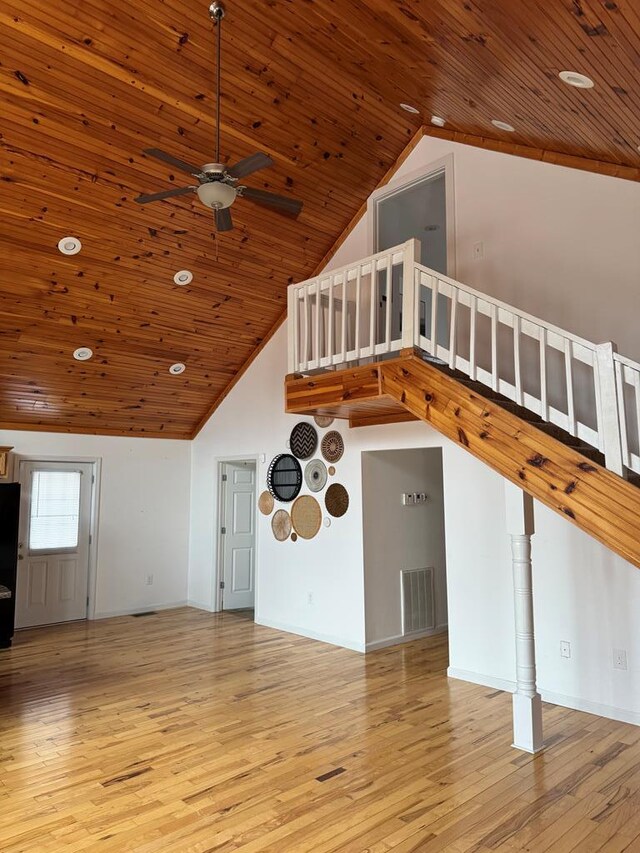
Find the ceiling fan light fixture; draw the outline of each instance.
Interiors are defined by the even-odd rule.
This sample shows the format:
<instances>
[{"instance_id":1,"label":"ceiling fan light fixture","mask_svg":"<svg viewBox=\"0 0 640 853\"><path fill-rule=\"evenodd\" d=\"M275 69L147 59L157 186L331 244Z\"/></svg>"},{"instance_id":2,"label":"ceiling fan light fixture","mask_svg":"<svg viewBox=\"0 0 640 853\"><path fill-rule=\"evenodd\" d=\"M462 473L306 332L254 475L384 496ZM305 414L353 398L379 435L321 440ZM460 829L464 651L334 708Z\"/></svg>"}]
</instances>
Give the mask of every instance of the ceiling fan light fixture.
<instances>
[{"instance_id":1,"label":"ceiling fan light fixture","mask_svg":"<svg viewBox=\"0 0 640 853\"><path fill-rule=\"evenodd\" d=\"M205 206L215 210L225 209L231 206L235 200L238 191L234 187L220 181L214 181L202 184L197 189L197 193L200 200Z\"/></svg>"},{"instance_id":2,"label":"ceiling fan light fixture","mask_svg":"<svg viewBox=\"0 0 640 853\"><path fill-rule=\"evenodd\" d=\"M585 75L574 71L561 71L559 74L559 78L566 84L576 88L588 89L592 88L596 85L593 80Z\"/></svg>"},{"instance_id":3,"label":"ceiling fan light fixture","mask_svg":"<svg viewBox=\"0 0 640 853\"><path fill-rule=\"evenodd\" d=\"M173 363L169 368L169 373L173 375L179 375L183 373L186 369L186 365L183 363Z\"/></svg>"},{"instance_id":4,"label":"ceiling fan light fixture","mask_svg":"<svg viewBox=\"0 0 640 853\"><path fill-rule=\"evenodd\" d=\"M174 274L173 280L175 284L181 286L185 286L191 283L193 279L193 273L188 270L181 270Z\"/></svg>"},{"instance_id":5,"label":"ceiling fan light fixture","mask_svg":"<svg viewBox=\"0 0 640 853\"><path fill-rule=\"evenodd\" d=\"M74 255L80 252L82 247L81 241L77 237L68 236L62 238L58 243L58 248L61 253L67 255Z\"/></svg>"},{"instance_id":6,"label":"ceiling fan light fixture","mask_svg":"<svg viewBox=\"0 0 640 853\"><path fill-rule=\"evenodd\" d=\"M440 116L432 115L430 121L432 125L439 127L444 127L446 123L446 120Z\"/></svg>"}]
</instances>

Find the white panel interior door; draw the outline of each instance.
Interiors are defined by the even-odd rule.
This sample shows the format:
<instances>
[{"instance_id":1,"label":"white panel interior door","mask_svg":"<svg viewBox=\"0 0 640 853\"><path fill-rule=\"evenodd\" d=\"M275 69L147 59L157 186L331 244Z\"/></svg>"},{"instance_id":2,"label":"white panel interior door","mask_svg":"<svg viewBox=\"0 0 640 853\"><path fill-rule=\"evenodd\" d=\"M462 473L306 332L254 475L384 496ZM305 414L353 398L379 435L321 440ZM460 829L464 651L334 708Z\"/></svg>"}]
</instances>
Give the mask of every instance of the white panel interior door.
<instances>
[{"instance_id":1,"label":"white panel interior door","mask_svg":"<svg viewBox=\"0 0 640 853\"><path fill-rule=\"evenodd\" d=\"M224 562L223 581L223 606L224 610L250 608L254 607L255 555L256 472L255 462L234 462L225 464L223 472L227 478L223 483L224 487L225 513L223 555Z\"/></svg>"},{"instance_id":2,"label":"white panel interior door","mask_svg":"<svg viewBox=\"0 0 640 853\"><path fill-rule=\"evenodd\" d=\"M16 628L23 628L87 618L87 606L89 546L93 467L91 463L24 462L20 463L21 501L19 549L16 597Z\"/></svg>"}]
</instances>

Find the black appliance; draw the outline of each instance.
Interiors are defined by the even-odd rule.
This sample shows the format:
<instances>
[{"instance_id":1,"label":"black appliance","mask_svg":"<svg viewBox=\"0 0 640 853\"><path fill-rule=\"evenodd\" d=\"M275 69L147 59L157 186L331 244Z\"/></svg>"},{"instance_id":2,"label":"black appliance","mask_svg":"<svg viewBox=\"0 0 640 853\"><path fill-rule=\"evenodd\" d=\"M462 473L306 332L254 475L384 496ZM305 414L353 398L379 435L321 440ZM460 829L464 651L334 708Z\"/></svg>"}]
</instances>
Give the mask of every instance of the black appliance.
<instances>
[{"instance_id":1,"label":"black appliance","mask_svg":"<svg viewBox=\"0 0 640 853\"><path fill-rule=\"evenodd\" d=\"M18 552L19 519L20 503L20 483L0 483L0 648L7 648L11 646L14 630L16 579Z\"/></svg>"}]
</instances>

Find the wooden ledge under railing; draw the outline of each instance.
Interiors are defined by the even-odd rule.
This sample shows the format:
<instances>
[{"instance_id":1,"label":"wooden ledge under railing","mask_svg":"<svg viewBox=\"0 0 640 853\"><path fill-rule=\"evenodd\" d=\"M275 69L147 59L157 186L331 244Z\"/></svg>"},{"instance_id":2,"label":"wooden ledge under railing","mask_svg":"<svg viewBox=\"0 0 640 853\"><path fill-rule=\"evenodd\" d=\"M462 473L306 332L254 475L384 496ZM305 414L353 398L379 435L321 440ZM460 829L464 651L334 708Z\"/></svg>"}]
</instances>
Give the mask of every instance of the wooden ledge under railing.
<instances>
[{"instance_id":1,"label":"wooden ledge under railing","mask_svg":"<svg viewBox=\"0 0 640 853\"><path fill-rule=\"evenodd\" d=\"M402 357L368 365L306 377L288 376L285 382L286 411L294 414L325 415L348 420L351 427L420 419L424 421L569 521L588 533L635 566L640 567L640 488L602 467L587 454L543 431L543 427L504 408L497 399L478 393L477 389L427 363L409 350Z\"/></svg>"}]
</instances>

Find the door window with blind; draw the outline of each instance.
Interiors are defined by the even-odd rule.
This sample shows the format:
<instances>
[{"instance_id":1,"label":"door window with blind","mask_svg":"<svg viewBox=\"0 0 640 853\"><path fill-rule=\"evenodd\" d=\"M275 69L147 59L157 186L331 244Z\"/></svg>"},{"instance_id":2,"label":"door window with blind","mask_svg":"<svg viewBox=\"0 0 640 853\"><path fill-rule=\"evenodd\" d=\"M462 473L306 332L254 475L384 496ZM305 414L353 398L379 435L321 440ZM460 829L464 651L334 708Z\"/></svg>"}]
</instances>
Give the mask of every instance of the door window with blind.
<instances>
[{"instance_id":1,"label":"door window with blind","mask_svg":"<svg viewBox=\"0 0 640 853\"><path fill-rule=\"evenodd\" d=\"M33 470L31 478L31 492L28 543L29 551L38 553L55 551L74 550L78 547L80 511L81 471Z\"/></svg>"}]
</instances>

